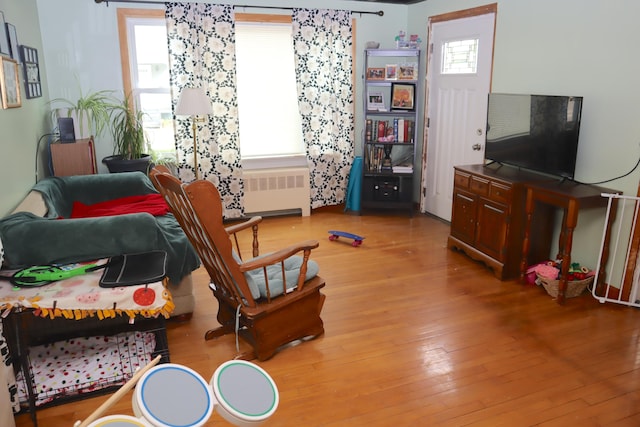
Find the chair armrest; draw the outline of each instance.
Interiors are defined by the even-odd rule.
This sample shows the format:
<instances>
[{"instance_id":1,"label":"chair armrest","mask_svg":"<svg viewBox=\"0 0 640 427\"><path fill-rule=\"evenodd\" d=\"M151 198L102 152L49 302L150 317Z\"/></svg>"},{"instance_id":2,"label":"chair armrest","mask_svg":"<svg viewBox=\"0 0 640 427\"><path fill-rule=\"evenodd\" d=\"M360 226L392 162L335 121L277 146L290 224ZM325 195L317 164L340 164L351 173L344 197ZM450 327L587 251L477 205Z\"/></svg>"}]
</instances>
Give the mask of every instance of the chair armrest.
<instances>
[{"instance_id":1,"label":"chair armrest","mask_svg":"<svg viewBox=\"0 0 640 427\"><path fill-rule=\"evenodd\" d=\"M245 229L253 226L258 224L262 221L262 217L258 216L255 216L241 223L231 225L225 228L228 234L234 234Z\"/></svg>"},{"instance_id":2,"label":"chair armrest","mask_svg":"<svg viewBox=\"0 0 640 427\"><path fill-rule=\"evenodd\" d=\"M254 216L248 220L240 223L225 227L226 232L230 237L233 236L233 240L235 245L235 249L238 256L242 261L242 255L237 237L237 233L251 227L253 231L252 254L253 257L257 257L259 254L258 229L258 224L262 221L262 217L258 216Z\"/></svg>"}]
</instances>

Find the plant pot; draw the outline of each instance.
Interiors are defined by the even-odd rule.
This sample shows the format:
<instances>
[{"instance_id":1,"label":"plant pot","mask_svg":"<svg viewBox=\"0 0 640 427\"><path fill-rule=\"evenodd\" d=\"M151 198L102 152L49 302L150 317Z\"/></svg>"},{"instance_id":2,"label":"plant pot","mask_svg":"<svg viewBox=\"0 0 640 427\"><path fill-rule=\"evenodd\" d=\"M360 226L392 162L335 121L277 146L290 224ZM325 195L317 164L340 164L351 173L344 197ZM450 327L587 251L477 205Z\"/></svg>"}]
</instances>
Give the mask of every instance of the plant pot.
<instances>
[{"instance_id":1,"label":"plant pot","mask_svg":"<svg viewBox=\"0 0 640 427\"><path fill-rule=\"evenodd\" d=\"M136 171L140 171L147 174L151 166L151 156L146 154L141 158L128 160L129 159L123 159L121 155L115 155L106 157L102 159L102 163L106 165L110 173L115 173Z\"/></svg>"}]
</instances>

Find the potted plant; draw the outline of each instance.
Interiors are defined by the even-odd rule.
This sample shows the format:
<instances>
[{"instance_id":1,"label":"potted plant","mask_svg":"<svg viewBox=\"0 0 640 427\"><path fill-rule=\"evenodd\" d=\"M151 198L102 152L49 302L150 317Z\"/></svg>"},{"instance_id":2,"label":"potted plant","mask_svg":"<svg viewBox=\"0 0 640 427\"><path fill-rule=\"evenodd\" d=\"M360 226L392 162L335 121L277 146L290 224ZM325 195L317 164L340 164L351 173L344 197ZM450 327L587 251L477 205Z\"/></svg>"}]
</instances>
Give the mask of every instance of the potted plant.
<instances>
[{"instance_id":1,"label":"potted plant","mask_svg":"<svg viewBox=\"0 0 640 427\"><path fill-rule=\"evenodd\" d=\"M101 161L109 168L109 172L140 171L147 173L151 163L151 156L147 153L148 145L143 126L144 111L136 110L131 100L130 96L125 96L122 102L112 105L110 112L110 126L112 135L114 139L114 155L106 157Z\"/></svg>"},{"instance_id":2,"label":"potted plant","mask_svg":"<svg viewBox=\"0 0 640 427\"><path fill-rule=\"evenodd\" d=\"M99 136L109 126L111 112L115 101L112 95L112 91L105 90L83 94L80 89L80 97L75 101L63 98L56 98L49 103L61 105L51 112L54 119L57 117L72 117L74 120L75 132L77 138L87 138L91 136Z\"/></svg>"}]
</instances>

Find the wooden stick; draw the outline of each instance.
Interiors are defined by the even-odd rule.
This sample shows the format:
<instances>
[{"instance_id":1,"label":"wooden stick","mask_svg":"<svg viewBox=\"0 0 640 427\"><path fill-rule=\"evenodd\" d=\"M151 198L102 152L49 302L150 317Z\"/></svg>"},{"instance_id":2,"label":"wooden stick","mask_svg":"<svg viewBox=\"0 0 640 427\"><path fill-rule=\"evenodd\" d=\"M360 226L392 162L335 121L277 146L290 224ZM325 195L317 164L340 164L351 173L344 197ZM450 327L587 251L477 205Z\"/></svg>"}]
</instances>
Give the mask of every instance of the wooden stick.
<instances>
[{"instance_id":1,"label":"wooden stick","mask_svg":"<svg viewBox=\"0 0 640 427\"><path fill-rule=\"evenodd\" d=\"M129 381L128 381L106 401L97 409L92 413L82 422L78 421L77 420L73 427L85 427L97 419L113 405L119 401L121 397L134 387L141 376L160 361L162 355L158 355L156 358L143 367L138 369Z\"/></svg>"}]
</instances>

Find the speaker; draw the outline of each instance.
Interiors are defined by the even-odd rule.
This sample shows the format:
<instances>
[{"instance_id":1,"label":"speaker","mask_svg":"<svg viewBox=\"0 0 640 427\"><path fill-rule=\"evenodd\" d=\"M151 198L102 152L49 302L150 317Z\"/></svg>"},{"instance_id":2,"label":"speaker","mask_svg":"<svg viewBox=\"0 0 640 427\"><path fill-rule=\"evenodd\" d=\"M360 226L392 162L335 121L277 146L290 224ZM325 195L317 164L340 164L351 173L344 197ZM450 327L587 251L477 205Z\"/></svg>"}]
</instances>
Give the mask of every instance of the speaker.
<instances>
[{"instance_id":1,"label":"speaker","mask_svg":"<svg viewBox=\"0 0 640 427\"><path fill-rule=\"evenodd\" d=\"M58 125L60 137L59 138L60 142L64 143L68 143L75 142L76 138L75 139L74 123L73 118L69 117L60 117L56 120L58 120Z\"/></svg>"}]
</instances>

